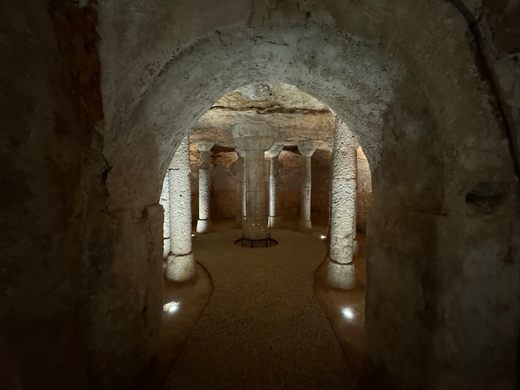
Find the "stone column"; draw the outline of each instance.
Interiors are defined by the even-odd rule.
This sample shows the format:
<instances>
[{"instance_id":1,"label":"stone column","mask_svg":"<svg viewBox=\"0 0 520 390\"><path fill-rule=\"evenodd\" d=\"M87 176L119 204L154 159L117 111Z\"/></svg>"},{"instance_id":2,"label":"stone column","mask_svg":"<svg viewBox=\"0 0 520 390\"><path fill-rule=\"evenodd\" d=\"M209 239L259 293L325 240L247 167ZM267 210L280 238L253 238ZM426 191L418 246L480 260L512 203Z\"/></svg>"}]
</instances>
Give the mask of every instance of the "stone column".
<instances>
[{"instance_id":1,"label":"stone column","mask_svg":"<svg viewBox=\"0 0 520 390\"><path fill-rule=\"evenodd\" d=\"M166 259L170 251L170 213L169 190L169 175L167 170L163 183L161 195L159 203L163 207L164 211L163 234L163 255Z\"/></svg>"},{"instance_id":2,"label":"stone column","mask_svg":"<svg viewBox=\"0 0 520 390\"><path fill-rule=\"evenodd\" d=\"M266 153L270 159L269 168L269 206L268 223L268 227L276 227L279 225L281 218L279 214L278 186L278 174L279 170L278 165L278 157L284 146L277 144L272 146Z\"/></svg>"},{"instance_id":3,"label":"stone column","mask_svg":"<svg viewBox=\"0 0 520 390\"><path fill-rule=\"evenodd\" d=\"M205 233L209 231L210 227L210 204L211 182L211 170L210 151L214 144L212 141L199 141L198 144L200 154L199 175L199 217L196 229L197 233Z\"/></svg>"},{"instance_id":4,"label":"stone column","mask_svg":"<svg viewBox=\"0 0 520 390\"><path fill-rule=\"evenodd\" d=\"M360 145L357 141L356 137L351 133L354 139L353 148L352 146L354 156L353 161L354 186L354 195L353 202L354 214L352 218L353 250L353 256L358 253L357 229L358 205L358 168L357 151Z\"/></svg>"},{"instance_id":5,"label":"stone column","mask_svg":"<svg viewBox=\"0 0 520 390\"><path fill-rule=\"evenodd\" d=\"M267 219L267 215L265 207L265 187L264 183L265 171L264 154L272 145L275 139L276 134L270 126L262 122L249 122L237 125L233 129L233 137L238 149L244 151L246 200L246 214L243 225L244 238L254 240L268 238Z\"/></svg>"},{"instance_id":6,"label":"stone column","mask_svg":"<svg viewBox=\"0 0 520 390\"><path fill-rule=\"evenodd\" d=\"M329 252L329 257L327 265L327 277L330 284L335 287L343 289L353 289L356 285L355 267L353 262L355 233L356 211L356 141L354 136L344 123L336 119L336 136L333 150L331 196L331 204Z\"/></svg>"},{"instance_id":7,"label":"stone column","mask_svg":"<svg viewBox=\"0 0 520 390\"><path fill-rule=\"evenodd\" d=\"M329 214L327 230L327 235L326 233L327 238L330 238L330 231L331 229L330 224L330 220L332 205L331 198L332 200L332 185L329 185L328 192L329 206L328 210ZM331 168L332 166L333 156L334 139L329 139L325 141L327 150L330 154ZM332 176L332 167L331 169L330 175Z\"/></svg>"},{"instance_id":8,"label":"stone column","mask_svg":"<svg viewBox=\"0 0 520 390\"><path fill-rule=\"evenodd\" d=\"M245 153L237 149L235 151L238 157L237 163L238 165L237 178L238 176L237 185L237 209L236 222L237 226L242 227L245 217L246 213L246 206L245 175L245 165L244 161Z\"/></svg>"},{"instance_id":9,"label":"stone column","mask_svg":"<svg viewBox=\"0 0 520 390\"><path fill-rule=\"evenodd\" d=\"M312 141L300 141L298 144L298 148L304 160L302 176L301 193L301 206L299 226L301 230L309 230L312 228L311 215L311 194L312 184L311 161L312 156L316 149L316 144Z\"/></svg>"},{"instance_id":10,"label":"stone column","mask_svg":"<svg viewBox=\"0 0 520 390\"><path fill-rule=\"evenodd\" d=\"M192 252L191 201L190 174L189 143L188 137L186 137L179 146L174 156L169 168L169 186L170 208L170 254L168 254L166 275L168 279L175 281L184 281L189 279L195 275L196 270L194 257Z\"/></svg>"}]
</instances>

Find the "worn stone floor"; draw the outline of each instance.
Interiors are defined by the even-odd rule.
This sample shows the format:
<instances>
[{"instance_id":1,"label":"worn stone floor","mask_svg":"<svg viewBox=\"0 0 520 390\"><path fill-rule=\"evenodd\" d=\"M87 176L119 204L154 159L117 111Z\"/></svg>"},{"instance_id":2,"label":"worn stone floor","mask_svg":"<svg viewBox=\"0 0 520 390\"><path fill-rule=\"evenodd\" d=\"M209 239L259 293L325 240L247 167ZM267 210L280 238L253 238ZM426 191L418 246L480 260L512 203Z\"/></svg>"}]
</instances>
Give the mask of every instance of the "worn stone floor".
<instances>
[{"instance_id":1,"label":"worn stone floor","mask_svg":"<svg viewBox=\"0 0 520 390\"><path fill-rule=\"evenodd\" d=\"M234 245L233 241L241 233L237 230L229 230L194 237L194 251L197 259L209 272L213 280L214 290L209 302L201 317L191 332L163 389L355 389L356 386L339 344L313 290L315 270L326 255L326 244L322 240L293 231L275 230L272 235L281 242L277 247L257 249L243 248Z\"/></svg>"}]
</instances>

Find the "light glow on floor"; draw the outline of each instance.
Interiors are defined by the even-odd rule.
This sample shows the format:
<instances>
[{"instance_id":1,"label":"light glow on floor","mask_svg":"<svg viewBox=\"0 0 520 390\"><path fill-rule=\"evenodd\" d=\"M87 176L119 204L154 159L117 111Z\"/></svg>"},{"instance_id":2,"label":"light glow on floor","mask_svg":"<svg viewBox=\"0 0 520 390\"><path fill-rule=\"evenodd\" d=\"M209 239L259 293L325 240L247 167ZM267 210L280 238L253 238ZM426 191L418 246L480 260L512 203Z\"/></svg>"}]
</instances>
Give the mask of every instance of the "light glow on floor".
<instances>
[{"instance_id":1,"label":"light glow on floor","mask_svg":"<svg viewBox=\"0 0 520 390\"><path fill-rule=\"evenodd\" d=\"M342 313L345 318L351 320L352 320L355 318L355 314L353 310L350 308L346 307L342 309Z\"/></svg>"},{"instance_id":2,"label":"light glow on floor","mask_svg":"<svg viewBox=\"0 0 520 390\"><path fill-rule=\"evenodd\" d=\"M327 236L322 234L321 236L320 234L320 238L323 240L324 240L328 237Z\"/></svg>"},{"instance_id":3,"label":"light glow on floor","mask_svg":"<svg viewBox=\"0 0 520 390\"><path fill-rule=\"evenodd\" d=\"M173 301L166 303L163 307L163 311L170 313L174 313L177 311L178 311L180 304L181 303Z\"/></svg>"}]
</instances>

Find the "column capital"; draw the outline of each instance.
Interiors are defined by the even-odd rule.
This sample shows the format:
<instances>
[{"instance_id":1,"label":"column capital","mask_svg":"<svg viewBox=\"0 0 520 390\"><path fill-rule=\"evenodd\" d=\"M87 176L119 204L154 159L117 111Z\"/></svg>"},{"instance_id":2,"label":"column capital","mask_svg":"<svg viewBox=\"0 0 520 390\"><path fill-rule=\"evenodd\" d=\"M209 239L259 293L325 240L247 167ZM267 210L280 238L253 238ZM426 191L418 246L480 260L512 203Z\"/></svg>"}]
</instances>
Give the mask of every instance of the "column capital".
<instances>
[{"instance_id":1,"label":"column capital","mask_svg":"<svg viewBox=\"0 0 520 390\"><path fill-rule=\"evenodd\" d=\"M196 142L198 146L199 151L202 152L209 152L214 145L214 142L209 140L200 140Z\"/></svg>"},{"instance_id":2,"label":"column capital","mask_svg":"<svg viewBox=\"0 0 520 390\"><path fill-rule=\"evenodd\" d=\"M297 145L300 152L302 156L307 157L312 157L317 148L317 143L314 141L309 140L305 140L303 141L299 141Z\"/></svg>"},{"instance_id":3,"label":"column capital","mask_svg":"<svg viewBox=\"0 0 520 390\"><path fill-rule=\"evenodd\" d=\"M270 125L264 122L254 121L250 121L234 125L232 131L233 137L235 144L239 150L248 151L264 151L270 149L276 139L277 133Z\"/></svg>"},{"instance_id":4,"label":"column capital","mask_svg":"<svg viewBox=\"0 0 520 390\"><path fill-rule=\"evenodd\" d=\"M235 148L235 152L239 158L244 158L245 156L245 151L241 150L237 148Z\"/></svg>"},{"instance_id":5,"label":"column capital","mask_svg":"<svg viewBox=\"0 0 520 390\"><path fill-rule=\"evenodd\" d=\"M270 158L274 158L278 157L278 156L283 149L284 146L281 144L274 144L270 149L266 151L267 156Z\"/></svg>"}]
</instances>

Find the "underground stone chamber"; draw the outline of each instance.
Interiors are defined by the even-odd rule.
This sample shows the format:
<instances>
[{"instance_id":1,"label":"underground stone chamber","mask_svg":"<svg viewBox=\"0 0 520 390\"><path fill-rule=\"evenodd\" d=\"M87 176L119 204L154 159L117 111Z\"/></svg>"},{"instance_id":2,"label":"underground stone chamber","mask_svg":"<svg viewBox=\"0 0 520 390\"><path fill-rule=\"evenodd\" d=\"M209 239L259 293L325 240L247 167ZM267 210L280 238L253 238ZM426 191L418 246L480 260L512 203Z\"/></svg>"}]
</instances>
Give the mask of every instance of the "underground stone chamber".
<instances>
[{"instance_id":1,"label":"underground stone chamber","mask_svg":"<svg viewBox=\"0 0 520 390\"><path fill-rule=\"evenodd\" d=\"M292 84L328 105L356 135L372 169L373 197L367 221L366 370L397 388L516 388L518 360L518 176L515 48L497 20L513 20L507 8L484 1L439 3L426 1L314 2L271 1L247 3L228 0L213 6L196 2L171 4L114 2L53 2L2 5L4 33L2 77L4 96L1 113L5 136L2 140L3 185L1 330L2 350L13 377L27 388L129 388L158 349L162 308L163 210L159 203L163 179L177 149L199 119L219 97L242 86L260 82Z\"/></svg>"},{"instance_id":2,"label":"underground stone chamber","mask_svg":"<svg viewBox=\"0 0 520 390\"><path fill-rule=\"evenodd\" d=\"M222 301L222 274L209 259L223 250L240 257L240 253L226 247L223 241L220 248L212 247L211 256L203 251L212 239L202 240L202 235L212 233L225 241L229 236L222 232L221 211L209 204L209 198L228 211L236 211L236 215L229 215L227 221L242 220L252 210L254 214L253 222L264 225L259 229L246 220L241 224L243 239L240 246L251 248L266 248L275 243L267 229L269 221L276 221L278 226L287 229L301 230L302 217L288 218L280 211L294 195L285 188L298 176L296 202L306 206L304 222L310 222L311 197L320 206L312 211L323 213L322 218L329 218L328 203L330 176L341 176L340 172L331 173L332 160L331 149L338 127L338 122L329 108L290 85L276 84L259 84L241 88L219 99L195 126L193 131L176 152L164 181L161 202L165 210L164 237L164 248L171 247L166 263L167 293L163 328L175 328L174 318L185 318L186 297L174 291L187 288L173 286L169 281L185 284L187 280L196 285L200 284L197 279L204 278L209 271L216 289L199 324L193 329L196 335L214 315L216 329L222 326L219 319L224 316L226 302ZM186 350L166 380L166 386L190 387L199 376L192 377L179 367L204 365L190 350L203 351L207 344L192 346L195 342L188 338ZM348 166L355 171L343 180L356 180L358 152L365 170L361 176L371 182L368 165L353 135L346 129L339 133L344 146L333 153L336 157L339 151L347 151L356 161L348 160ZM198 259L208 270L199 269L200 275L192 275L186 278L177 271L185 268L185 256L178 253L194 230L193 251L189 250L191 259ZM256 283L246 275L239 274L240 263L268 264L271 260L245 257L236 260L233 268L237 278L247 283ZM218 356L221 344L240 350L234 343L241 333L241 328L228 329L234 336L208 348ZM246 170L239 159L251 151L253 165ZM273 292L277 290L279 269L270 270L274 278L269 284ZM186 225L185 213L190 211L185 203L192 203L192 226ZM207 337L207 341L219 339L209 328L201 337ZM353 197L343 199L349 210L355 210ZM205 225L212 228L200 232L200 214L204 215ZM233 366L221 369L230 371L227 376L240 380L240 373L232 374ZM208 373L206 381L219 382L217 373ZM248 296L247 291L239 292L243 287L237 285L233 295ZM248 338L263 340L265 336L255 335L250 327ZM239 312L235 321L241 323L249 314ZM289 166L281 155L283 150L292 157ZM328 227L322 226L311 234L320 232L322 240ZM324 253L315 258L314 270L325 257ZM302 234L298 250L304 248L307 240ZM348 264L352 262L352 250L349 259L335 257ZM191 171L191 186L183 177ZM239 363L246 368L248 359L244 356ZM336 231L331 233L331 241L337 244ZM272 91L266 96L258 96L258 91ZM242 307L251 297L233 305ZM270 258L281 254L263 252ZM161 339L160 345L176 343ZM339 347L331 332L333 346ZM306 379L310 387L313 380L312 376ZM247 194L247 186L253 189L253 194ZM280 230L276 230L275 236L284 236ZM343 240L352 244L353 236ZM237 197L229 199L229 194L238 193ZM233 356L229 355L225 362L233 361ZM283 318L285 314L278 312L277 317ZM224 256L219 262L230 261ZM288 253L298 253L297 247ZM284 256L282 261L287 262L290 257ZM244 187L237 191L238 182ZM298 307L298 302L292 302L291 306ZM259 329L270 328L268 323ZM189 143L190 157L186 155ZM303 318L304 324L312 318ZM295 236L285 243L294 242ZM182 234L178 231L182 221ZM276 300L284 302L282 295ZM312 292L312 282L307 286ZM332 191L337 193L336 183ZM253 204L246 204L252 198ZM351 222L350 229L356 225ZM285 361L286 366L293 363ZM257 192L263 192L259 198ZM194 199L189 199L190 192ZM245 198L246 208L242 203Z\"/></svg>"},{"instance_id":3,"label":"underground stone chamber","mask_svg":"<svg viewBox=\"0 0 520 390\"><path fill-rule=\"evenodd\" d=\"M204 213L204 219L208 221L236 220L238 228L246 221L248 197L260 204L259 216L252 223L263 226L259 232L244 229L244 246L264 247L274 240L267 239L268 228L276 228L299 219L301 229L301 215L305 215L304 220L310 229L311 211L314 222L327 226L329 217L329 194L332 139L335 131L333 114L327 106L292 86L284 84L245 86L220 99L201 117L190 136L190 155L192 175L192 220L197 223L197 233L205 233L198 230L201 220L197 213ZM250 144L255 148L263 143L265 151L253 149L248 153L256 153L256 157L246 161L246 151L239 148ZM311 153L306 157L301 156L302 143L308 143ZM250 187L255 189L248 196L246 179L254 179ZM209 151L200 149L201 143L215 145ZM317 149L316 154L311 166L311 157ZM209 186L206 177L208 173L211 178ZM272 138L263 136L272 131ZM237 140L235 130L240 133ZM165 224L165 233L169 228ZM315 176L310 175L315 170Z\"/></svg>"}]
</instances>

